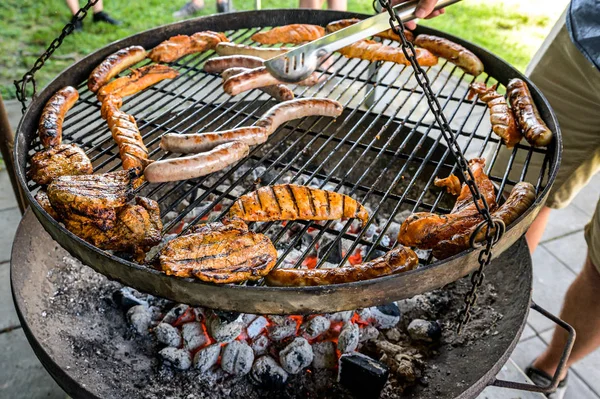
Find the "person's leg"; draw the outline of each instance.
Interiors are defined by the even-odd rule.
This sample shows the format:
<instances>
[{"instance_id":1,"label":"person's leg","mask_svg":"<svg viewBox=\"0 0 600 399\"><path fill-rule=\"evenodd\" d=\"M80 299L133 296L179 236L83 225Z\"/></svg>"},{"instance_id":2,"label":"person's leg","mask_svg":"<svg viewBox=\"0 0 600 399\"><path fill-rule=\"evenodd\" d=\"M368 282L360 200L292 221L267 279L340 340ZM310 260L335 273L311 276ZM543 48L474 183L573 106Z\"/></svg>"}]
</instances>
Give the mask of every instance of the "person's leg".
<instances>
[{"instance_id":1,"label":"person's leg","mask_svg":"<svg viewBox=\"0 0 600 399\"><path fill-rule=\"evenodd\" d=\"M299 8L317 9L321 9L324 2L324 0L299 0Z\"/></svg>"},{"instance_id":2,"label":"person's leg","mask_svg":"<svg viewBox=\"0 0 600 399\"><path fill-rule=\"evenodd\" d=\"M535 251L543 235L547 225L552 209L546 206L541 209L536 218L531 225L526 234L526 238L530 253L533 254Z\"/></svg>"},{"instance_id":3,"label":"person's leg","mask_svg":"<svg viewBox=\"0 0 600 399\"><path fill-rule=\"evenodd\" d=\"M71 12L72 15L75 15L80 8L78 0L66 0L66 3Z\"/></svg>"},{"instance_id":4,"label":"person's leg","mask_svg":"<svg viewBox=\"0 0 600 399\"><path fill-rule=\"evenodd\" d=\"M347 9L347 0L328 0L328 9L333 10L342 11L346 11Z\"/></svg>"},{"instance_id":5,"label":"person's leg","mask_svg":"<svg viewBox=\"0 0 600 399\"><path fill-rule=\"evenodd\" d=\"M192 16L196 14L204 8L205 4L204 0L191 0L186 3L183 7L173 13L173 17L179 19L187 18Z\"/></svg>"},{"instance_id":6,"label":"person's leg","mask_svg":"<svg viewBox=\"0 0 600 399\"><path fill-rule=\"evenodd\" d=\"M103 11L103 0L98 0L98 1L93 7L93 11L94 13L98 13Z\"/></svg>"}]
</instances>

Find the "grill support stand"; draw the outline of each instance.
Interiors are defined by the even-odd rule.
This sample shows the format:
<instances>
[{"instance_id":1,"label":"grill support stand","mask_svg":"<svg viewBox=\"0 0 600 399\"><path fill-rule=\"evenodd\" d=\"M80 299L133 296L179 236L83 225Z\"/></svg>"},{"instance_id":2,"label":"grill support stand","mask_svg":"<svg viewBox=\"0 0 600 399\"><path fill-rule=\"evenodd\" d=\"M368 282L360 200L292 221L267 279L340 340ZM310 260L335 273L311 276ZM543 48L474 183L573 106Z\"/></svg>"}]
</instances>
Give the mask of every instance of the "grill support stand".
<instances>
[{"instance_id":1,"label":"grill support stand","mask_svg":"<svg viewBox=\"0 0 600 399\"><path fill-rule=\"evenodd\" d=\"M0 95L0 151L10 179L11 185L17 201L21 214L23 214L27 205L24 194L21 187L17 181L14 166L13 154L14 140L14 134L9 123L8 115L5 108L1 94Z\"/></svg>"}]
</instances>

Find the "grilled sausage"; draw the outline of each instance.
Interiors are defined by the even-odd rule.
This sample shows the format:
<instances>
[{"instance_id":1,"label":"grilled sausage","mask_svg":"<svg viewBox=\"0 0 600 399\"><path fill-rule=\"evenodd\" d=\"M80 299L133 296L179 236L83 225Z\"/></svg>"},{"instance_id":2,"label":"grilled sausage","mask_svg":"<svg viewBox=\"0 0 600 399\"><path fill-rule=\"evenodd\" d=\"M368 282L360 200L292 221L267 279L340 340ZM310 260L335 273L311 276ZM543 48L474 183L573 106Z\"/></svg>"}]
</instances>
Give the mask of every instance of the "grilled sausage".
<instances>
[{"instance_id":1,"label":"grilled sausage","mask_svg":"<svg viewBox=\"0 0 600 399\"><path fill-rule=\"evenodd\" d=\"M507 95L512 109L515 115L520 128L527 141L532 145L538 147L547 146L552 140L553 134L543 121L539 114L527 85L522 79L512 79L507 86Z\"/></svg>"},{"instance_id":2,"label":"grilled sausage","mask_svg":"<svg viewBox=\"0 0 600 399\"><path fill-rule=\"evenodd\" d=\"M462 46L447 39L431 35L420 34L415 38L414 43L417 45L430 51L435 55L446 59L459 67L466 72L474 76L478 76L483 72L484 68L483 64L477 56L469 50Z\"/></svg>"},{"instance_id":3,"label":"grilled sausage","mask_svg":"<svg viewBox=\"0 0 600 399\"><path fill-rule=\"evenodd\" d=\"M48 101L44 107L38 126L40 139L43 146L47 148L61 144L62 140L62 127L66 113L73 105L79 97L77 90L70 86L66 86L55 93Z\"/></svg>"},{"instance_id":4,"label":"grilled sausage","mask_svg":"<svg viewBox=\"0 0 600 399\"><path fill-rule=\"evenodd\" d=\"M230 217L255 222L285 220L334 220L344 218L359 218L364 226L368 219L368 214L363 205L348 196L338 193L305 186L290 184L282 185L264 186L253 192L244 195L234 202L229 212Z\"/></svg>"},{"instance_id":5,"label":"grilled sausage","mask_svg":"<svg viewBox=\"0 0 600 399\"><path fill-rule=\"evenodd\" d=\"M266 284L273 286L311 286L346 283L370 279L412 270L418 265L418 258L415 252L409 248L398 246L381 257L372 260L358 265L335 268L319 269L276 269L271 271L266 278Z\"/></svg>"},{"instance_id":6,"label":"grilled sausage","mask_svg":"<svg viewBox=\"0 0 600 399\"><path fill-rule=\"evenodd\" d=\"M484 82L475 82L470 85L469 100L477 93L479 99L487 104L490 111L490 120L492 127L492 131L502 139L507 148L512 148L522 140L522 134L518 128L512 111L509 107L504 97L496 91L497 84L487 88Z\"/></svg>"},{"instance_id":7,"label":"grilled sausage","mask_svg":"<svg viewBox=\"0 0 600 399\"><path fill-rule=\"evenodd\" d=\"M343 111L343 106L337 101L325 98L304 98L283 102L276 105L270 109L256 122L256 126L265 127L269 136L281 125L288 121L309 116L326 116L335 118L341 115Z\"/></svg>"},{"instance_id":8,"label":"grilled sausage","mask_svg":"<svg viewBox=\"0 0 600 399\"><path fill-rule=\"evenodd\" d=\"M514 187L505 203L492 213L492 217L501 220L508 226L526 211L534 202L536 198L535 188L531 183L525 182L520 182ZM476 225L470 229L460 234L454 235L451 239L442 241L433 248L433 255L439 259L444 259L470 248L470 238L476 227ZM487 227L482 227L475 238L475 242L480 242L484 240L487 231Z\"/></svg>"},{"instance_id":9,"label":"grilled sausage","mask_svg":"<svg viewBox=\"0 0 600 399\"><path fill-rule=\"evenodd\" d=\"M120 50L110 55L104 60L93 70L88 79L88 89L95 94L98 90L121 72L146 58L147 54L146 50L140 46L131 46Z\"/></svg>"},{"instance_id":10,"label":"grilled sausage","mask_svg":"<svg viewBox=\"0 0 600 399\"><path fill-rule=\"evenodd\" d=\"M449 194L458 196L461 191L461 184L457 176L452 174L445 178L435 178L434 183L435 187L445 187Z\"/></svg>"},{"instance_id":11,"label":"grilled sausage","mask_svg":"<svg viewBox=\"0 0 600 399\"><path fill-rule=\"evenodd\" d=\"M285 84L278 84L272 86L260 87L259 89L272 97L276 100L280 102L284 101L288 101L294 99L294 94L292 90L288 88ZM245 72L251 70L247 68L241 68L230 68L222 72L222 76L225 81L232 77Z\"/></svg>"},{"instance_id":12,"label":"grilled sausage","mask_svg":"<svg viewBox=\"0 0 600 399\"><path fill-rule=\"evenodd\" d=\"M225 92L233 96L246 91L259 88L281 84L282 82L273 77L264 66L258 68L252 69L234 76L224 82L223 87ZM320 74L314 71L308 78L294 84L304 86L313 86L320 82Z\"/></svg>"},{"instance_id":13,"label":"grilled sausage","mask_svg":"<svg viewBox=\"0 0 600 399\"><path fill-rule=\"evenodd\" d=\"M143 173L149 183L157 183L184 180L203 176L221 170L247 156L249 152L249 148L247 144L237 141L232 142L219 145L210 151L191 156L157 161L147 166Z\"/></svg>"},{"instance_id":14,"label":"grilled sausage","mask_svg":"<svg viewBox=\"0 0 600 399\"><path fill-rule=\"evenodd\" d=\"M263 143L267 140L268 136L265 128L259 127L243 127L234 129L216 132L212 132L193 134L174 134L170 133L162 136L160 144L161 149L177 153L197 153L210 150L221 144L235 141L239 141L249 145L255 145Z\"/></svg>"},{"instance_id":15,"label":"grilled sausage","mask_svg":"<svg viewBox=\"0 0 600 399\"><path fill-rule=\"evenodd\" d=\"M206 73L221 73L230 68L242 67L243 68L255 68L263 66L263 59L255 56L239 55L235 55L231 56L225 56L213 58L205 62L203 69Z\"/></svg>"},{"instance_id":16,"label":"grilled sausage","mask_svg":"<svg viewBox=\"0 0 600 399\"><path fill-rule=\"evenodd\" d=\"M253 56L266 60L287 52L292 50L293 48L289 47L285 48L263 48L225 42L227 43L219 43L215 49L216 53L222 56L240 55Z\"/></svg>"},{"instance_id":17,"label":"grilled sausage","mask_svg":"<svg viewBox=\"0 0 600 399\"><path fill-rule=\"evenodd\" d=\"M173 69L164 65L149 65L133 70L130 75L119 78L102 87L98 92L98 98L102 103L106 96L111 95L121 97L125 97L139 92L165 79L171 79L176 77L180 74Z\"/></svg>"},{"instance_id":18,"label":"grilled sausage","mask_svg":"<svg viewBox=\"0 0 600 399\"><path fill-rule=\"evenodd\" d=\"M210 31L204 31L198 32L190 36L184 35L179 35L172 37L156 46L149 54L148 56L152 61L165 63L175 61L183 56L198 52L202 52L214 49L219 43L229 41L224 34Z\"/></svg>"},{"instance_id":19,"label":"grilled sausage","mask_svg":"<svg viewBox=\"0 0 600 399\"><path fill-rule=\"evenodd\" d=\"M329 23L326 27L326 32L331 33L355 24L362 21L356 18L352 18L350 19L344 19L336 21ZM394 32L390 29L388 29L373 36L396 41L400 42L401 40L399 36ZM412 32L404 29L404 34L407 40L411 42L414 40L414 36Z\"/></svg>"},{"instance_id":20,"label":"grilled sausage","mask_svg":"<svg viewBox=\"0 0 600 399\"><path fill-rule=\"evenodd\" d=\"M385 45L381 43L370 40L362 40L338 50L338 52L348 58L354 58L372 61L387 61L405 65L410 65L410 61L405 56L401 48ZM422 48L415 48L416 56L418 64L425 67L437 65L439 58L427 50Z\"/></svg>"},{"instance_id":21,"label":"grilled sausage","mask_svg":"<svg viewBox=\"0 0 600 399\"><path fill-rule=\"evenodd\" d=\"M325 32L324 28L320 26L307 24L291 24L283 26L276 27L268 31L256 33L250 37L253 41L263 44L290 43L295 44L312 41L324 36Z\"/></svg>"}]
</instances>

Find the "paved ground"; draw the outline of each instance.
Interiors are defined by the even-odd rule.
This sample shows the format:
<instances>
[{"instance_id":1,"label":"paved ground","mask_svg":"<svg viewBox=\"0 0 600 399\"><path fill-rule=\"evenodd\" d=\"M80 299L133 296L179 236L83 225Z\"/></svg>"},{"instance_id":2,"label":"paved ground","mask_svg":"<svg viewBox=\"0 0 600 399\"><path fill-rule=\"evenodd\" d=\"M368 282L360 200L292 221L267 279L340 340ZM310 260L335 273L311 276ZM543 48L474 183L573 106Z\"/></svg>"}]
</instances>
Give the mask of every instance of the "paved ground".
<instances>
[{"instance_id":1,"label":"paved ground","mask_svg":"<svg viewBox=\"0 0 600 399\"><path fill-rule=\"evenodd\" d=\"M21 329L12 304L9 280L9 261L11 244L20 216L6 172L2 171L0 175L0 349L0 398L64 398L65 394L47 374L31 350ZM581 267L586 251L583 229L593 212L600 195L600 175L597 175L592 183L578 195L573 204L563 210L553 212L542 244L534 255L534 301L555 314L559 313L563 295ZM528 324L510 361L503 370L500 377L512 380L523 379L522 370L547 346L552 334L552 324L535 313L529 316ZM567 399L600 399L600 349L572 369ZM541 396L496 388L487 388L479 399L536 398ZM12 124L16 127L20 114L15 103L9 101L8 106Z\"/></svg>"}]
</instances>

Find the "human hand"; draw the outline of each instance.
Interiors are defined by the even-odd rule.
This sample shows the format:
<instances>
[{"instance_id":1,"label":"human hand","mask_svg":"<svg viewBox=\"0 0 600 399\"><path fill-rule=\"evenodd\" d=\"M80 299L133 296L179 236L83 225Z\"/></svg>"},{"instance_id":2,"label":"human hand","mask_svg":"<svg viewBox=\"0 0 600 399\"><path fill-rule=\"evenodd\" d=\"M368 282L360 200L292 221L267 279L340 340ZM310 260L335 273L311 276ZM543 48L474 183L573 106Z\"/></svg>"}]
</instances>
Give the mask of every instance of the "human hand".
<instances>
[{"instance_id":1,"label":"human hand","mask_svg":"<svg viewBox=\"0 0 600 399\"><path fill-rule=\"evenodd\" d=\"M419 19L429 19L444 14L445 10L444 8L434 11L433 10L438 0L420 0L418 4L416 9L415 14ZM416 20L412 20L404 24L406 28L412 30L416 28ZM406 2L408 0L392 0L392 5L394 6L398 4Z\"/></svg>"}]
</instances>

